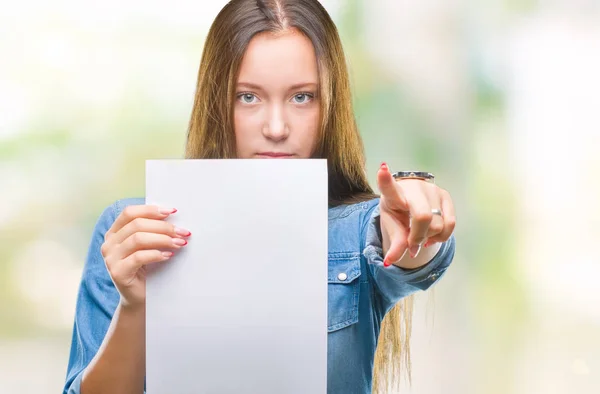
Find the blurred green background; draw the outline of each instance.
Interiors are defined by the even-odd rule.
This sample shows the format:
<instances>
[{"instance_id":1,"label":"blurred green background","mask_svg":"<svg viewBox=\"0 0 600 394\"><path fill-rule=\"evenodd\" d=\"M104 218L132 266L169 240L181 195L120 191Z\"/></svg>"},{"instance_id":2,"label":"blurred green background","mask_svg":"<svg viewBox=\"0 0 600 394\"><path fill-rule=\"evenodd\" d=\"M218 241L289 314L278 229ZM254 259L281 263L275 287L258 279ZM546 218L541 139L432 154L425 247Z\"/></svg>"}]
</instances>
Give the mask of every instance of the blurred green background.
<instances>
[{"instance_id":1,"label":"blurred green background","mask_svg":"<svg viewBox=\"0 0 600 394\"><path fill-rule=\"evenodd\" d=\"M405 393L600 393L600 259L596 250L600 237L600 187L596 181L600 165L600 72L600 3L592 1L485 0L480 2L451 0L328 0L323 3L337 23L345 45L353 84L357 118L364 138L372 184L380 162L387 161L392 169L424 169L435 173L440 186L451 191L457 210L457 252L453 268L432 291L418 295L413 334L413 385ZM55 393L61 391L66 369L76 295L93 225L104 207L121 197L143 196L145 159L181 158L204 36L225 1L195 2L104 1L100 3L65 0L47 3L28 0L3 6L0 15L0 393Z\"/></svg>"}]
</instances>

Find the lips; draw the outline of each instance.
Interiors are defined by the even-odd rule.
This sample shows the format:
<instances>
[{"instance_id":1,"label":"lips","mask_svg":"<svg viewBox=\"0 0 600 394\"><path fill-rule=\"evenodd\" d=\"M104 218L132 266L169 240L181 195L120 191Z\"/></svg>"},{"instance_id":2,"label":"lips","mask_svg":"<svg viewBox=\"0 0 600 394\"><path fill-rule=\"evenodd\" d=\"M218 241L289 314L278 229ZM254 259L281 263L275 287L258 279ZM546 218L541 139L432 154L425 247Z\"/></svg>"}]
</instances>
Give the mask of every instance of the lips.
<instances>
[{"instance_id":1,"label":"lips","mask_svg":"<svg viewBox=\"0 0 600 394\"><path fill-rule=\"evenodd\" d=\"M259 156L275 158L280 158L291 157L294 155L293 154L278 152L262 152L258 154Z\"/></svg>"}]
</instances>

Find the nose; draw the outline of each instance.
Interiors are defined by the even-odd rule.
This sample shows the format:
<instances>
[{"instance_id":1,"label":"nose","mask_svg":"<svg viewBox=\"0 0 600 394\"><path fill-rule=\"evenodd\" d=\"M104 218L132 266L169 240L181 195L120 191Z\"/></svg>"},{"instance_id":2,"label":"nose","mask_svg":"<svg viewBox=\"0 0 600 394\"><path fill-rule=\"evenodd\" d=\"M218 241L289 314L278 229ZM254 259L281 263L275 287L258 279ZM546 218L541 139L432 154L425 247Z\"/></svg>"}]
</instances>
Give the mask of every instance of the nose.
<instances>
[{"instance_id":1,"label":"nose","mask_svg":"<svg viewBox=\"0 0 600 394\"><path fill-rule=\"evenodd\" d=\"M289 135L290 131L286 121L284 112L282 107L274 105L270 110L268 117L263 127L263 134L266 138L276 142L282 141L286 139Z\"/></svg>"}]
</instances>

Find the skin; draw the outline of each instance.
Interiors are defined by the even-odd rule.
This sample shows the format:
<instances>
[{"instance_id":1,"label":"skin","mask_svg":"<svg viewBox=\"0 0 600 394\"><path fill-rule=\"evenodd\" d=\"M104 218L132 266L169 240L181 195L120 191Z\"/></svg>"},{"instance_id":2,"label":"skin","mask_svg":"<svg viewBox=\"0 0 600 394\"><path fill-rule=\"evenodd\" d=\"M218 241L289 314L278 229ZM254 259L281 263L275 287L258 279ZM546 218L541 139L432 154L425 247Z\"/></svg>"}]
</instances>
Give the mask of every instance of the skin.
<instances>
[{"instance_id":1,"label":"skin","mask_svg":"<svg viewBox=\"0 0 600 394\"><path fill-rule=\"evenodd\" d=\"M264 33L253 38L242 61L234 110L234 125L238 158L309 158L317 141L320 110L318 91L318 76L317 61L312 44L306 37L292 30L278 35ZM120 301L100 349L84 373L81 389L82 394L118 393L142 393L145 369L145 265L169 260L172 255L185 246L191 234L188 230L175 227L163 220L176 213L176 209L145 205L127 207L118 217L105 236L101 251L109 273L120 295ZM403 268L416 268L428 263L439 250L440 242L448 240L454 228L454 209L449 193L435 185L421 180L395 180L384 163L377 173L378 186L382 194L380 204L385 265L394 264ZM431 208L440 208L444 216L431 215ZM422 244L428 240L428 246L419 253Z\"/></svg>"},{"instance_id":2,"label":"skin","mask_svg":"<svg viewBox=\"0 0 600 394\"><path fill-rule=\"evenodd\" d=\"M319 126L320 105L317 93L319 78L316 58L312 44L304 35L294 32L277 36L269 33L265 33L255 36L251 41L242 61L236 91L236 101L234 109L234 125L238 158L306 158L310 156L317 141ZM278 157L271 154L287 154Z\"/></svg>"}]
</instances>

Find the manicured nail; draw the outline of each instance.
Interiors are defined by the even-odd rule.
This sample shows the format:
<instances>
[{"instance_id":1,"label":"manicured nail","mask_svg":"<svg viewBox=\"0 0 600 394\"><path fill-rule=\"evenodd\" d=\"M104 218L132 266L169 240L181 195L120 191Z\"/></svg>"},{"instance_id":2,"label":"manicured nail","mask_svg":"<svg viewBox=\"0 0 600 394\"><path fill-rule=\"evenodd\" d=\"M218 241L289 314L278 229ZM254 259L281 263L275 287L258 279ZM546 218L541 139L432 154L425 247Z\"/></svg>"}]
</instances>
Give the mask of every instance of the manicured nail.
<instances>
[{"instance_id":1,"label":"manicured nail","mask_svg":"<svg viewBox=\"0 0 600 394\"><path fill-rule=\"evenodd\" d=\"M173 208L159 208L159 213L163 215L169 215L177 212L177 209Z\"/></svg>"},{"instance_id":2,"label":"manicured nail","mask_svg":"<svg viewBox=\"0 0 600 394\"><path fill-rule=\"evenodd\" d=\"M384 266L385 267L389 267L391 264L391 262L390 262L388 257L386 256L383 262Z\"/></svg>"},{"instance_id":3,"label":"manicured nail","mask_svg":"<svg viewBox=\"0 0 600 394\"><path fill-rule=\"evenodd\" d=\"M411 247L410 248L410 254L411 258L416 258L418 255L421 249L421 245L419 244L420 245L415 245Z\"/></svg>"},{"instance_id":4,"label":"manicured nail","mask_svg":"<svg viewBox=\"0 0 600 394\"><path fill-rule=\"evenodd\" d=\"M173 256L173 252L165 251L163 253L162 251L162 256L166 259L167 259Z\"/></svg>"},{"instance_id":5,"label":"manicured nail","mask_svg":"<svg viewBox=\"0 0 600 394\"><path fill-rule=\"evenodd\" d=\"M173 241L172 241L175 246L185 246L187 243L187 241L183 239L178 238L174 238Z\"/></svg>"},{"instance_id":6,"label":"manicured nail","mask_svg":"<svg viewBox=\"0 0 600 394\"><path fill-rule=\"evenodd\" d=\"M182 236L187 237L191 235L191 232L185 229L181 228L175 227L174 232L178 235Z\"/></svg>"},{"instance_id":7,"label":"manicured nail","mask_svg":"<svg viewBox=\"0 0 600 394\"><path fill-rule=\"evenodd\" d=\"M386 170L384 171L389 171L389 169L386 163L384 161L381 165L381 169Z\"/></svg>"}]
</instances>

